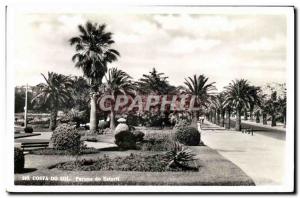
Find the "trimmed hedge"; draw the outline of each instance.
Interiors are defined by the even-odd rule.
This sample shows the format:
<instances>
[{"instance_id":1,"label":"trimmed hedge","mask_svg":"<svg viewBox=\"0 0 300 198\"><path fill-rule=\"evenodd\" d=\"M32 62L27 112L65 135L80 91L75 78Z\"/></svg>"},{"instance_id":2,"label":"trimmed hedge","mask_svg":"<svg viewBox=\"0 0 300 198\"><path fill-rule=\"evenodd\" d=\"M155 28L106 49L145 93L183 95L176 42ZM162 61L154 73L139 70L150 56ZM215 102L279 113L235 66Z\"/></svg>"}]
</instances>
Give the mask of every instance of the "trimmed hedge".
<instances>
[{"instance_id":1,"label":"trimmed hedge","mask_svg":"<svg viewBox=\"0 0 300 198\"><path fill-rule=\"evenodd\" d=\"M187 127L185 128L178 128L176 131L175 136L177 140L181 143L185 145L192 146L194 146L199 145L200 141L200 134L198 130L196 128L192 127Z\"/></svg>"},{"instance_id":2,"label":"trimmed hedge","mask_svg":"<svg viewBox=\"0 0 300 198\"><path fill-rule=\"evenodd\" d=\"M25 162L25 160L23 152L20 148L16 148L15 146L14 151L14 171L15 173L19 173L23 171Z\"/></svg>"}]
</instances>

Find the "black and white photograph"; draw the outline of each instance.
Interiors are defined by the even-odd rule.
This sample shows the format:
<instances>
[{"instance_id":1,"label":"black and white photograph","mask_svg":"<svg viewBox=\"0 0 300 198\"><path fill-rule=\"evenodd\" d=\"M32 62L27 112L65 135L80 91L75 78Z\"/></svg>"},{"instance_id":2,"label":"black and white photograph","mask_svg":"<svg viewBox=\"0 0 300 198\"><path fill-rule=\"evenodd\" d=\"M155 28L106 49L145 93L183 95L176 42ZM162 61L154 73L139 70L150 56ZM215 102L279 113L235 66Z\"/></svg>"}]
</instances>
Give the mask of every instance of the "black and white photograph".
<instances>
[{"instance_id":1,"label":"black and white photograph","mask_svg":"<svg viewBox=\"0 0 300 198\"><path fill-rule=\"evenodd\" d=\"M10 177L8 191L15 192L207 192L294 192L294 187L294 10L293 6L263 7L147 6L105 7L97 6L68 8L56 6L15 6L7 6L7 130L7 150L11 167L7 173Z\"/></svg>"}]
</instances>

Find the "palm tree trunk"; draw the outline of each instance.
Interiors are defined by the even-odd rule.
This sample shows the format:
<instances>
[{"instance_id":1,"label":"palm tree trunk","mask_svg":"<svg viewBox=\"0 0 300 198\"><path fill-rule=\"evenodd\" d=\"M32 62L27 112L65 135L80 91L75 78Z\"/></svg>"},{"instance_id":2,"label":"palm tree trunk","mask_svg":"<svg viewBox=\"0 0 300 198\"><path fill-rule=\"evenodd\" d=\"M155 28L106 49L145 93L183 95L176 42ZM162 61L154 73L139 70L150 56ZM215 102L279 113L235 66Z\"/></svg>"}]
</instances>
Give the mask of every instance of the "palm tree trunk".
<instances>
[{"instance_id":1,"label":"palm tree trunk","mask_svg":"<svg viewBox=\"0 0 300 198\"><path fill-rule=\"evenodd\" d=\"M253 116L253 111L251 109L250 114L250 121L254 121Z\"/></svg>"},{"instance_id":2,"label":"palm tree trunk","mask_svg":"<svg viewBox=\"0 0 300 198\"><path fill-rule=\"evenodd\" d=\"M115 128L115 113L113 109L112 109L110 113L110 129L114 130Z\"/></svg>"},{"instance_id":3,"label":"palm tree trunk","mask_svg":"<svg viewBox=\"0 0 300 198\"><path fill-rule=\"evenodd\" d=\"M229 109L227 111L227 117L226 115L227 121L225 128L227 129L230 129L230 123L231 125L230 120L230 115L231 113Z\"/></svg>"},{"instance_id":4,"label":"palm tree trunk","mask_svg":"<svg viewBox=\"0 0 300 198\"><path fill-rule=\"evenodd\" d=\"M50 115L50 122L49 129L53 131L54 129L55 131L56 126L57 122L56 124L57 114L57 109L54 107L52 107Z\"/></svg>"},{"instance_id":5,"label":"palm tree trunk","mask_svg":"<svg viewBox=\"0 0 300 198\"><path fill-rule=\"evenodd\" d=\"M267 125L267 114L265 113L262 114L263 118L263 125Z\"/></svg>"},{"instance_id":6,"label":"palm tree trunk","mask_svg":"<svg viewBox=\"0 0 300 198\"><path fill-rule=\"evenodd\" d=\"M247 110L245 108L244 113L244 120L248 120Z\"/></svg>"},{"instance_id":7,"label":"palm tree trunk","mask_svg":"<svg viewBox=\"0 0 300 198\"><path fill-rule=\"evenodd\" d=\"M238 107L237 109L236 114L236 121L235 130L237 131L241 131L241 111Z\"/></svg>"},{"instance_id":8,"label":"palm tree trunk","mask_svg":"<svg viewBox=\"0 0 300 198\"><path fill-rule=\"evenodd\" d=\"M273 115L271 117L271 126L276 126L276 117L277 116Z\"/></svg>"},{"instance_id":9,"label":"palm tree trunk","mask_svg":"<svg viewBox=\"0 0 300 198\"><path fill-rule=\"evenodd\" d=\"M91 108L90 111L90 133L96 133L97 127L96 109L96 94L94 93L91 94L90 103Z\"/></svg>"},{"instance_id":10,"label":"palm tree trunk","mask_svg":"<svg viewBox=\"0 0 300 198\"><path fill-rule=\"evenodd\" d=\"M220 123L220 114L217 110L216 114L217 118L216 124L219 125Z\"/></svg>"},{"instance_id":11,"label":"palm tree trunk","mask_svg":"<svg viewBox=\"0 0 300 198\"><path fill-rule=\"evenodd\" d=\"M221 127L224 127L225 123L225 113L223 110L221 113Z\"/></svg>"},{"instance_id":12,"label":"palm tree trunk","mask_svg":"<svg viewBox=\"0 0 300 198\"><path fill-rule=\"evenodd\" d=\"M215 110L214 112L213 116L214 114L213 123L216 124L217 122L217 116Z\"/></svg>"},{"instance_id":13,"label":"palm tree trunk","mask_svg":"<svg viewBox=\"0 0 300 198\"><path fill-rule=\"evenodd\" d=\"M256 123L260 123L260 119L259 114L257 111L255 115L256 117Z\"/></svg>"}]
</instances>

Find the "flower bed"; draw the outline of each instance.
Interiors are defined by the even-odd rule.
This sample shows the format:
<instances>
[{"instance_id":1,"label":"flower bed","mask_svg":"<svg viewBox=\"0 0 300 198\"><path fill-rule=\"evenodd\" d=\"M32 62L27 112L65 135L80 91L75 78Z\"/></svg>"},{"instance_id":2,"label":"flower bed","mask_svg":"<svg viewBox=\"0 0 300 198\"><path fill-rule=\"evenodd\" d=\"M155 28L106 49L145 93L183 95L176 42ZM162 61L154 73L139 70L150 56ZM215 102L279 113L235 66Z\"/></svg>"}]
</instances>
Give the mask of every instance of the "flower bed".
<instances>
[{"instance_id":1,"label":"flower bed","mask_svg":"<svg viewBox=\"0 0 300 198\"><path fill-rule=\"evenodd\" d=\"M182 167L171 167L173 168L168 167L169 161L172 160L163 154L149 155L132 154L132 153L128 156L124 157L120 157L110 158L106 155L102 157L95 160L93 159L84 159L77 161L71 161L63 163L57 164L54 168L71 171L130 171L151 172L177 171L198 171L198 167L189 168L185 169Z\"/></svg>"},{"instance_id":2,"label":"flower bed","mask_svg":"<svg viewBox=\"0 0 300 198\"><path fill-rule=\"evenodd\" d=\"M30 151L30 154L41 155L70 155L70 153L68 151L64 150L59 150L50 148L46 148L44 149L34 150ZM85 148L80 151L80 155L89 154L99 153L99 151L97 149L93 148Z\"/></svg>"}]
</instances>

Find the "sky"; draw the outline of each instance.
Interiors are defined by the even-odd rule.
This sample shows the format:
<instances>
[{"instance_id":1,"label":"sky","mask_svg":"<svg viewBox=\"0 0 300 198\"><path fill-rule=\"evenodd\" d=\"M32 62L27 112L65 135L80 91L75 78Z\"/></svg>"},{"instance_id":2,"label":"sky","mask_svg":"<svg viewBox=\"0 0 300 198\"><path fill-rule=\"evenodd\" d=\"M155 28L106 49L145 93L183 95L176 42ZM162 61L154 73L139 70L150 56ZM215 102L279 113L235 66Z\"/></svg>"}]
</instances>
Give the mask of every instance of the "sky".
<instances>
[{"instance_id":1,"label":"sky","mask_svg":"<svg viewBox=\"0 0 300 198\"><path fill-rule=\"evenodd\" d=\"M154 67L160 72L165 73L169 78L169 82L174 85L182 85L186 77L203 74L209 78L209 82L216 82L216 86L220 91L234 79L245 78L255 85L263 86L264 84L273 82L282 83L286 81L287 56L286 51L287 34L286 19L284 15L266 15L258 14L254 15L230 14L207 15L201 14L91 14L56 14L17 14L15 18L15 49L14 53L15 71L15 85L35 85L43 81L41 74L51 71L68 75L82 75L81 70L74 67L71 57L76 52L69 42L70 38L79 34L78 25L88 21L107 24L107 31L113 32L113 39L116 43L112 47L119 51L121 55L117 62L112 63L108 67L117 67L125 71L137 80L144 74L149 72Z\"/></svg>"}]
</instances>

